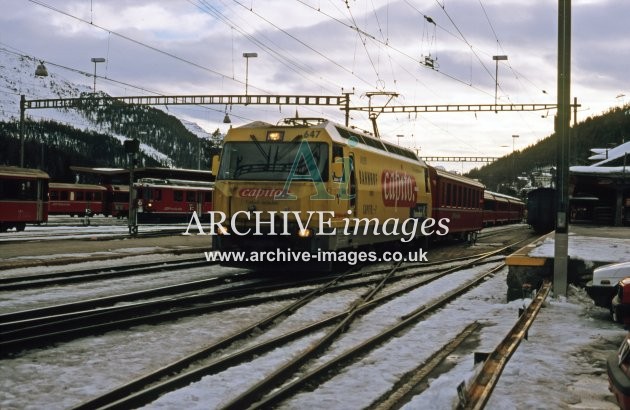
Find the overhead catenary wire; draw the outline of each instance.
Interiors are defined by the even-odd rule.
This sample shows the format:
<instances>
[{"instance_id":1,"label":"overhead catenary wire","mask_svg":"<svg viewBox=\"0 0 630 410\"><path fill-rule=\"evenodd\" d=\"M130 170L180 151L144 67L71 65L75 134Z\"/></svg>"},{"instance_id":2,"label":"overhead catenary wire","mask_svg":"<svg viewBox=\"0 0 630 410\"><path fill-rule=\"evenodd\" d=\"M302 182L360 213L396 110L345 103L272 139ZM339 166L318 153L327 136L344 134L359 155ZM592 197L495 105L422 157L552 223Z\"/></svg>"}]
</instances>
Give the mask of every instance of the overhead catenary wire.
<instances>
[{"instance_id":1,"label":"overhead catenary wire","mask_svg":"<svg viewBox=\"0 0 630 410\"><path fill-rule=\"evenodd\" d=\"M17 56L31 59L35 61L43 61L45 64L88 77L91 77L95 74L78 69L70 67L47 60L45 60L27 54L5 43L0 43L0 52L8 53ZM141 91L150 94L162 96L166 94L153 90L137 85L107 77L102 77L97 75L97 78L115 84ZM217 109L207 106L197 106L206 110L214 111L218 113L223 113L223 110ZM20 95L24 92L12 93L16 95ZM240 117L235 114L236 119ZM15 50L16 51L9 50L8 48ZM246 116L242 118L247 120ZM252 119L248 119L248 120L252 121Z\"/></svg>"},{"instance_id":2,"label":"overhead catenary wire","mask_svg":"<svg viewBox=\"0 0 630 410\"><path fill-rule=\"evenodd\" d=\"M334 59L327 56L304 41L295 36L263 16L259 13L253 10L249 9L238 0L233 0L236 4L245 9L265 22L289 37L294 40L301 45L312 51L333 65L341 69L356 78L360 81L367 85L370 85L370 82L360 77L350 70L342 65Z\"/></svg>"},{"instance_id":3,"label":"overhead catenary wire","mask_svg":"<svg viewBox=\"0 0 630 410\"><path fill-rule=\"evenodd\" d=\"M87 24L138 45L182 62L224 78L231 79L229 76L189 60L145 43L123 34L91 22L79 17L38 0L28 0L28 1L56 12L64 15L68 17Z\"/></svg>"},{"instance_id":4,"label":"overhead catenary wire","mask_svg":"<svg viewBox=\"0 0 630 410\"><path fill-rule=\"evenodd\" d=\"M176 55L140 41L116 31L88 21L63 10L62 10L38 0L28 0L32 3L43 7L89 25L106 32L110 35L114 35L118 37L131 42L142 47L146 48L192 66L219 76L225 80L230 80L244 85L244 82L217 71ZM260 90L271 95L272 91ZM163 95L163 93L152 91L157 94Z\"/></svg>"},{"instance_id":5,"label":"overhead catenary wire","mask_svg":"<svg viewBox=\"0 0 630 410\"><path fill-rule=\"evenodd\" d=\"M389 81L393 78L393 84L389 83L388 86L392 85L397 88L397 79L401 74L408 75L413 78L417 85L421 85L430 91L434 96L441 96L445 95L443 91L437 89L433 83L425 83L421 70L416 70L409 64L405 64L407 59L412 62L420 62L417 56L406 55L405 48L400 46L395 38L390 37L390 26L383 26L382 9L377 10L374 6L374 0L364 0L366 7L364 15L359 15L356 5L361 2L357 0L349 2L350 4L336 0L329 0L330 4L335 4L340 6L338 10L352 9L347 12L339 13L335 17L339 22L343 24L356 35L357 39L361 40L362 44L357 46L364 48L368 60L363 61L363 69L369 69L376 74L377 83L377 87L384 87L385 81ZM304 64L304 59L295 58L286 48L279 47L283 40L278 41L272 36L266 37L265 34L270 30L259 30L260 25L256 21L250 28L242 24L237 20L226 20L232 35L232 41L235 41L234 36L238 37L242 35L245 40L251 40L243 34L254 36L265 47L271 49L270 53L275 53L275 58L285 66L289 67L308 81L307 86L315 86L328 89L335 88L337 92L339 88L343 88L340 84L329 76L325 76L312 69L313 65ZM214 4L225 13L224 17L234 17L226 14L226 9L222 6L229 3L235 9L243 9L253 16L260 15L273 22L271 15L266 13L266 9L260 5L263 3L251 3L245 0L238 1L218 0L215 2L196 2L195 5ZM440 75L454 80L487 95L493 95L482 88L473 84L471 74L471 81L463 81L456 75L451 75L447 72L437 71L435 75ZM233 60L231 70L225 70L227 73L220 73L222 81L232 81L243 84L235 78L234 67L234 61ZM350 65L346 63L320 48L320 49L311 42L311 46L325 56L350 69ZM326 6L323 1L315 2L311 1L312 5L306 5L304 0L298 2L304 4L322 15L326 15L326 10L322 10L322 6ZM361 73L366 71L349 70L355 72L362 79L361 83L371 87L374 87L374 80ZM302 40L306 43L309 43L308 38L302 35L300 30L287 29L284 25L286 31L298 39ZM391 71L391 75L386 74L387 70L383 70L381 60L385 52L387 54ZM485 58L483 52L476 48L471 48L471 56L475 52L480 54L475 58ZM465 42L470 48L470 44L465 37L453 34L453 37ZM444 29L439 26L439 22L436 18L436 27L440 28L440 40L442 40L441 34ZM489 14L485 9L480 1L483 10L487 20L489 20ZM244 33L237 30L236 26L245 27ZM498 33L492 25L493 32L496 40L498 37ZM369 19L366 17L364 22L362 17L371 14L375 17ZM116 33L109 33L109 29L101 28L107 30L110 38L117 35ZM332 66L327 59L318 63L325 63L329 66ZM445 8L444 2L436 2L440 7ZM47 0L31 0L35 4ZM92 19L91 24L95 21L99 22L98 17L96 20ZM350 14L350 18L344 18L348 13ZM277 26L282 27L282 24L274 23ZM409 87L403 91L409 93ZM387 1L387 6L389 11L390 4ZM232 53L234 53L234 44L232 47ZM380 47L380 49L375 51L375 47ZM416 94L422 96L428 93ZM360 113L354 113L354 115L363 115ZM239 13L241 16L247 13ZM108 41L108 53L109 51L109 39ZM397 58L402 55L404 58ZM427 14L422 14L423 18ZM371 26L368 24L375 23ZM93 23L91 26L96 27ZM317 57L322 58L319 54ZM434 13L432 17L436 17ZM336 21L332 19L329 21Z\"/></svg>"}]
</instances>

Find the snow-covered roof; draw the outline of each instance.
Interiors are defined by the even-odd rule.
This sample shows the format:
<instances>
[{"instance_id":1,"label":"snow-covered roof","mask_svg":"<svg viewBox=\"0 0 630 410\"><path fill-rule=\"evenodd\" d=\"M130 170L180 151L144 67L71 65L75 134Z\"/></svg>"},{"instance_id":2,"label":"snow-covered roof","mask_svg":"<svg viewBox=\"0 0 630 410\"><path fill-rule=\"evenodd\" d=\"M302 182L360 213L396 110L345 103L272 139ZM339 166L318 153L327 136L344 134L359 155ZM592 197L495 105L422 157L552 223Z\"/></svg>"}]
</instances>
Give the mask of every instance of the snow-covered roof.
<instances>
[{"instance_id":1,"label":"snow-covered roof","mask_svg":"<svg viewBox=\"0 0 630 410\"><path fill-rule=\"evenodd\" d=\"M607 174L612 175L625 174L630 172L630 162L627 167L621 160L626 154L630 154L630 142L627 142L616 147L608 149L598 148L591 149L596 155L591 156L589 159L604 159L589 166L574 166L570 167L570 172L577 174Z\"/></svg>"},{"instance_id":2,"label":"snow-covered roof","mask_svg":"<svg viewBox=\"0 0 630 410\"><path fill-rule=\"evenodd\" d=\"M622 166L610 167L582 166L574 166L570 168L570 173L581 174L606 174L610 175L623 174L630 174L630 164L626 167Z\"/></svg>"},{"instance_id":3,"label":"snow-covered roof","mask_svg":"<svg viewBox=\"0 0 630 410\"><path fill-rule=\"evenodd\" d=\"M608 163L622 157L627 153L630 153L630 141L613 148L607 149L600 149L602 148L594 149L590 151L596 152L603 156L601 161L591 165L594 166L603 166ZM592 159L595 155L591 157Z\"/></svg>"}]
</instances>

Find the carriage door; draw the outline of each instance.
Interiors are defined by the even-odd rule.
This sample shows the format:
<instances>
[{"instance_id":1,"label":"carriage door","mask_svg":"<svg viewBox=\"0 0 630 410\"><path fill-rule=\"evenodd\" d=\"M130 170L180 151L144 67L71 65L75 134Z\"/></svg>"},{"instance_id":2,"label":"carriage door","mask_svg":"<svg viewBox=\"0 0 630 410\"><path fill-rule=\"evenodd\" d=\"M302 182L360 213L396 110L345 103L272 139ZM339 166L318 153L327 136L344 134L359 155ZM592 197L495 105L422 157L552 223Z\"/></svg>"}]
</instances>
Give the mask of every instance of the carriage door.
<instances>
[{"instance_id":1,"label":"carriage door","mask_svg":"<svg viewBox=\"0 0 630 410\"><path fill-rule=\"evenodd\" d=\"M44 220L44 201L47 201L48 198L45 197L46 193L44 188L44 181L40 180L36 180L36 219L38 222Z\"/></svg>"}]
</instances>

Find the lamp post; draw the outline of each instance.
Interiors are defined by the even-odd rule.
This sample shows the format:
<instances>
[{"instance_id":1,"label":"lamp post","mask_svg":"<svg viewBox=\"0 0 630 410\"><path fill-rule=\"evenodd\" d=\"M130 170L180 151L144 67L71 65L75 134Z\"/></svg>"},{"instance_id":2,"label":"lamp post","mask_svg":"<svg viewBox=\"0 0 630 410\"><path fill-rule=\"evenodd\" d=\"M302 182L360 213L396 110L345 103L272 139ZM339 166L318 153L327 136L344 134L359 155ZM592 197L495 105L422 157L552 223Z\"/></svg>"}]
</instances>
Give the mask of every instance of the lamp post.
<instances>
[{"instance_id":1,"label":"lamp post","mask_svg":"<svg viewBox=\"0 0 630 410\"><path fill-rule=\"evenodd\" d=\"M503 61L508 60L508 56L506 55L497 55L493 56L493 60L494 60L496 65L495 74L495 107L497 104L498 84L498 61ZM497 113L496 109L494 113Z\"/></svg>"},{"instance_id":2,"label":"lamp post","mask_svg":"<svg viewBox=\"0 0 630 410\"><path fill-rule=\"evenodd\" d=\"M96 67L97 63L102 63L106 61L106 59L101 57L97 57L99 58L91 58L91 60L94 64L94 79L93 92L96 93Z\"/></svg>"},{"instance_id":3,"label":"lamp post","mask_svg":"<svg viewBox=\"0 0 630 410\"><path fill-rule=\"evenodd\" d=\"M251 52L245 52L247 53L243 53L243 56L246 60L246 72L245 91L245 95L249 94L248 93L248 64L249 58L254 58L258 57L257 53Z\"/></svg>"}]
</instances>

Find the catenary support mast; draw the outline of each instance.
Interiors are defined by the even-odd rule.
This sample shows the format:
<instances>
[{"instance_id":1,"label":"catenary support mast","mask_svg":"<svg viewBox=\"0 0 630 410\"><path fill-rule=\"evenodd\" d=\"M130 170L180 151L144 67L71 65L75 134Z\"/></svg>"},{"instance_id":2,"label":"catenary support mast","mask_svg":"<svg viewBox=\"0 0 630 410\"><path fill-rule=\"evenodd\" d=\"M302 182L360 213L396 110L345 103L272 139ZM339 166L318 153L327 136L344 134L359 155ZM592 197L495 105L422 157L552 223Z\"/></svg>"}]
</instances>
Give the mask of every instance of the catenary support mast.
<instances>
[{"instance_id":1,"label":"catenary support mast","mask_svg":"<svg viewBox=\"0 0 630 410\"><path fill-rule=\"evenodd\" d=\"M569 192L568 193L569 177L570 126L571 112L570 108L571 40L571 0L558 0L558 55L557 104L558 108L556 120L557 154L556 193L557 217L556 222L554 258L554 296L567 296L568 258Z\"/></svg>"}]
</instances>

